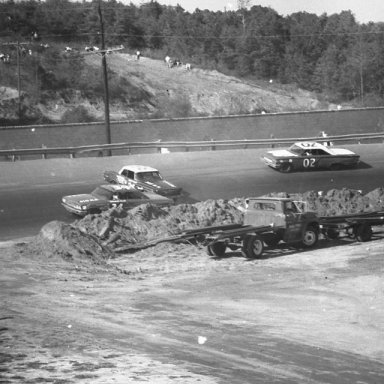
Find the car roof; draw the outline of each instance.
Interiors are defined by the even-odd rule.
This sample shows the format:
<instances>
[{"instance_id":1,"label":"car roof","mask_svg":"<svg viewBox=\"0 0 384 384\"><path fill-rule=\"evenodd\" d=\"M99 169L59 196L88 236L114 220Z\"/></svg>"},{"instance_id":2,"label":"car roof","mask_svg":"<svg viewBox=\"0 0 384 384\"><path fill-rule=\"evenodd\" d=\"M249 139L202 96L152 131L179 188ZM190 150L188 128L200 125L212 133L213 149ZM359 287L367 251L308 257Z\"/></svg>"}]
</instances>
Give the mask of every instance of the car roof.
<instances>
[{"instance_id":1,"label":"car roof","mask_svg":"<svg viewBox=\"0 0 384 384\"><path fill-rule=\"evenodd\" d=\"M109 191L112 192L124 191L129 190L136 190L133 186L116 184L103 184L105 185L100 185L99 187Z\"/></svg>"},{"instance_id":2,"label":"car roof","mask_svg":"<svg viewBox=\"0 0 384 384\"><path fill-rule=\"evenodd\" d=\"M123 170L127 170L135 172L158 172L158 170L152 167L144 165L139 165L135 164L137 165L127 165L121 168L120 172Z\"/></svg>"},{"instance_id":3,"label":"car roof","mask_svg":"<svg viewBox=\"0 0 384 384\"><path fill-rule=\"evenodd\" d=\"M248 200L253 200L268 201L292 201L292 199L287 197L249 197Z\"/></svg>"},{"instance_id":4,"label":"car roof","mask_svg":"<svg viewBox=\"0 0 384 384\"><path fill-rule=\"evenodd\" d=\"M306 141L304 142L295 142L297 143L293 144L303 149L321 149L328 150L328 148L324 145L318 142L312 141Z\"/></svg>"}]
</instances>

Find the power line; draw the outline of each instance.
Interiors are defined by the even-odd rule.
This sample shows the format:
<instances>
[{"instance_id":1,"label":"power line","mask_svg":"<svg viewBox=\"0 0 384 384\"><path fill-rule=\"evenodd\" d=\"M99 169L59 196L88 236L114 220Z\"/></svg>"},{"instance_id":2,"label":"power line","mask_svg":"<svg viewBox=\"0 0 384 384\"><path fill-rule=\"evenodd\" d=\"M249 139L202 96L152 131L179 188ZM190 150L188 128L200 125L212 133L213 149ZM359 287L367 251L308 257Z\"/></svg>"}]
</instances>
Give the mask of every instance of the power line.
<instances>
[{"instance_id":1,"label":"power line","mask_svg":"<svg viewBox=\"0 0 384 384\"><path fill-rule=\"evenodd\" d=\"M367 35L384 35L384 29L383 31L351 32L333 32L310 34L309 33L303 34L292 34L288 33L284 34L260 35L261 34L254 35L244 34L239 32L239 35L179 35L171 34L173 35L165 34L127 34L105 33L105 37L114 37L127 38L131 37L154 38L181 39L245 39L258 39L285 38L306 37L311 38L315 37L319 38L324 37L358 36ZM79 38L84 37L99 36L99 33L91 32L86 32L82 33L42 34L39 35L40 39L61 38ZM0 35L0 38L12 37L8 35ZM247 33L252 33L252 30L248 30ZM0 43L0 45L6 45L6 43ZM34 44L33 42L28 44Z\"/></svg>"}]
</instances>

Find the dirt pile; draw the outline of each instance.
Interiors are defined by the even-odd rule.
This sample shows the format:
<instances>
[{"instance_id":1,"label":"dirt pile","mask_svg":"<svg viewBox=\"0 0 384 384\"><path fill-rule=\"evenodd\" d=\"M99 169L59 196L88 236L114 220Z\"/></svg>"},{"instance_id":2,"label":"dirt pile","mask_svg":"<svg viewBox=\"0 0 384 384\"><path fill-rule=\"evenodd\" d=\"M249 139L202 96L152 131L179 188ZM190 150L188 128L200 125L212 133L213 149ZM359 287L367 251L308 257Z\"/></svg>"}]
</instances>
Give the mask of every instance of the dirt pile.
<instances>
[{"instance_id":1,"label":"dirt pile","mask_svg":"<svg viewBox=\"0 0 384 384\"><path fill-rule=\"evenodd\" d=\"M240 207L244 204L244 199L234 199L229 201L223 200L209 200L193 204L182 204L166 208L160 208L149 204L140 206L128 212L120 208L115 208L105 212L100 215L89 215L74 224L82 232L101 239L104 245L108 245L113 248L117 248L122 245L142 243L165 237L171 236L179 234L188 229L194 229L203 227L236 223L242 223L243 213Z\"/></svg>"},{"instance_id":2,"label":"dirt pile","mask_svg":"<svg viewBox=\"0 0 384 384\"><path fill-rule=\"evenodd\" d=\"M307 203L307 210L314 211L320 216L329 216L353 214L367 212L380 211L384 209L384 188L378 188L364 195L361 190L356 190L344 188L340 190L332 189L325 193L310 191L296 196L301 200Z\"/></svg>"},{"instance_id":3,"label":"dirt pile","mask_svg":"<svg viewBox=\"0 0 384 384\"><path fill-rule=\"evenodd\" d=\"M114 208L100 214L90 215L76 221L70 225L55 221L47 224L43 227L33 243L35 247L43 257L58 257L67 261L79 263L89 261L98 264L103 264L109 259L115 256L116 252L136 245L151 242L181 234L186 230L219 225L242 223L245 204L245 198L238 198L230 200L209 200L193 204L182 204L166 208L160 208L149 204L140 206L128 212L120 208ZM314 211L320 216L331 216L351 214L384 210L384 188L379 188L364 195L361 191L348 189L337 190L333 189L325 193L311 191L290 196L296 200L304 202L303 206L307 210ZM270 196L289 197L285 192L268 194Z\"/></svg>"},{"instance_id":4,"label":"dirt pile","mask_svg":"<svg viewBox=\"0 0 384 384\"><path fill-rule=\"evenodd\" d=\"M108 259L114 256L113 252L109 248L104 246L98 238L83 232L77 227L57 221L52 221L43 226L40 232L29 246L35 251L30 253L45 259L60 259L78 264L88 263L89 261L93 264L105 264Z\"/></svg>"}]
</instances>

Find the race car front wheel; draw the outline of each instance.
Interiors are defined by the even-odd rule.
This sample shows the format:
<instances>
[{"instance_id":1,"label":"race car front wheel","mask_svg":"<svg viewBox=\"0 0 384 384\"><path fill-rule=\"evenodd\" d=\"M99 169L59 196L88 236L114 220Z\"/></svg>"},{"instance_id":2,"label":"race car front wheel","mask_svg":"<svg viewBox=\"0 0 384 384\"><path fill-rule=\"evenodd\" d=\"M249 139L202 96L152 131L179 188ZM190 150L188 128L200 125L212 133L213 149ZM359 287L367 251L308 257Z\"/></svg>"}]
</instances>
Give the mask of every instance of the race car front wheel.
<instances>
[{"instance_id":1,"label":"race car front wheel","mask_svg":"<svg viewBox=\"0 0 384 384\"><path fill-rule=\"evenodd\" d=\"M280 172L284 173L288 173L292 171L293 167L292 168L292 164L288 163L282 163L279 169L280 171Z\"/></svg>"}]
</instances>

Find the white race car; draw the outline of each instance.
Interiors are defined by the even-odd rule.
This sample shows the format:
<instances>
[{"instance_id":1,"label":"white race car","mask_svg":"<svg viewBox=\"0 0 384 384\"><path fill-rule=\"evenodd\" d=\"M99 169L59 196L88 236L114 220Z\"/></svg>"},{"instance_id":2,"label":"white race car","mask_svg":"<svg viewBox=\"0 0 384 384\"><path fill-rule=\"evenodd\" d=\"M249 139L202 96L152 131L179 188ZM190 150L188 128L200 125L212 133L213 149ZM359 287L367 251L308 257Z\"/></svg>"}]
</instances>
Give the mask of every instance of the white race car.
<instances>
[{"instance_id":1,"label":"white race car","mask_svg":"<svg viewBox=\"0 0 384 384\"><path fill-rule=\"evenodd\" d=\"M121 168L119 172L111 171L104 171L104 178L108 183L127 185L132 186L138 190L143 191L150 191L171 198L175 198L181 196L182 189L165 180L157 169L148 166L140 165L128 165Z\"/></svg>"}]
</instances>

